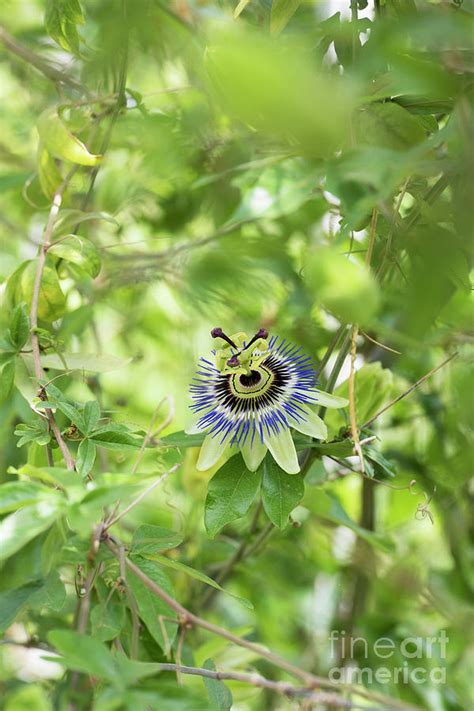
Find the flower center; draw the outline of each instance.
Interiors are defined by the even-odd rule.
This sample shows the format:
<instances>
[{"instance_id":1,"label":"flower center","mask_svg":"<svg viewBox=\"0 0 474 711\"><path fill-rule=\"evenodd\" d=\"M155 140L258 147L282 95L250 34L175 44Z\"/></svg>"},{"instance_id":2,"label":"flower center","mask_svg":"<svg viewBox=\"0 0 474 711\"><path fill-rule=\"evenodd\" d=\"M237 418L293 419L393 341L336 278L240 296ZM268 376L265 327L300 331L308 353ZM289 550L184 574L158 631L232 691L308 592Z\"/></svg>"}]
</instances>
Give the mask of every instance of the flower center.
<instances>
[{"instance_id":1,"label":"flower center","mask_svg":"<svg viewBox=\"0 0 474 711\"><path fill-rule=\"evenodd\" d=\"M246 375L244 374L240 375L239 381L242 386L247 387L251 387L256 385L261 381L262 377L261 373L255 370L251 370L250 375Z\"/></svg>"},{"instance_id":2,"label":"flower center","mask_svg":"<svg viewBox=\"0 0 474 711\"><path fill-rule=\"evenodd\" d=\"M230 376L229 382L231 393L239 399L254 398L265 394L269 389L274 379L273 373L262 365L256 369L252 369L249 374L237 374Z\"/></svg>"}]
</instances>

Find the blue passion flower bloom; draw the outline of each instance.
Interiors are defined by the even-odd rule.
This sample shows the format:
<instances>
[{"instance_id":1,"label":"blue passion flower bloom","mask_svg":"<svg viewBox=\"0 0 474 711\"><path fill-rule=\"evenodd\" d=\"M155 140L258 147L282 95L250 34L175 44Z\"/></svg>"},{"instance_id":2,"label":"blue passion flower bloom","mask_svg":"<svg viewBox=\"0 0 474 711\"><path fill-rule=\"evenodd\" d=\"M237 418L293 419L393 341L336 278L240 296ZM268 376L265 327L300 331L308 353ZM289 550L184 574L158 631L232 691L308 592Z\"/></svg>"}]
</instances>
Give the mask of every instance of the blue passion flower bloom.
<instances>
[{"instance_id":1,"label":"blue passion flower bloom","mask_svg":"<svg viewBox=\"0 0 474 711\"><path fill-rule=\"evenodd\" d=\"M190 388L193 404L194 421L187 430L187 434L206 433L197 464L197 469L203 471L215 465L228 446L235 452L240 450L248 469L255 472L268 450L279 466L289 474L299 473L300 469L291 429L321 440L327 439L327 428L322 419L312 410L311 406L340 408L347 405L348 401L317 389L317 375L310 358L301 353L301 349L273 336L269 338L267 329L260 329L250 340L243 331L227 337L219 327L211 332L212 337L223 339L223 347L212 352L213 361L201 357L198 370Z\"/></svg>"}]
</instances>

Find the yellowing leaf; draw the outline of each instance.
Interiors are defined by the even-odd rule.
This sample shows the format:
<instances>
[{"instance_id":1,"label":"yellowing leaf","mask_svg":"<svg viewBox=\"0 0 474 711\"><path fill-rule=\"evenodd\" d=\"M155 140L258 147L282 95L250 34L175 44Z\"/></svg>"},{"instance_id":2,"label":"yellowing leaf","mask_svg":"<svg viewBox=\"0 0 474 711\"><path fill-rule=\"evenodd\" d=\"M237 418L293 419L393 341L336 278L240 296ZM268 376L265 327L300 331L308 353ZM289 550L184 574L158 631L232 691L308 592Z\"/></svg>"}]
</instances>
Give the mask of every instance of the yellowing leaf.
<instances>
[{"instance_id":1,"label":"yellowing leaf","mask_svg":"<svg viewBox=\"0 0 474 711\"><path fill-rule=\"evenodd\" d=\"M48 109L41 114L38 120L37 126L40 139L46 150L54 157L82 165L93 166L97 164L101 159L101 155L95 155L90 153L84 143L70 132L58 114L56 108Z\"/></svg>"},{"instance_id":2,"label":"yellowing leaf","mask_svg":"<svg viewBox=\"0 0 474 711\"><path fill-rule=\"evenodd\" d=\"M41 141L38 148L37 163L38 177L41 188L45 196L46 196L50 201L63 181L63 178L54 159L44 146Z\"/></svg>"},{"instance_id":3,"label":"yellowing leaf","mask_svg":"<svg viewBox=\"0 0 474 711\"><path fill-rule=\"evenodd\" d=\"M49 254L75 264L80 267L89 274L93 278L97 277L101 268L101 261L99 252L95 245L89 240L81 236L72 234L67 236L51 246L49 250Z\"/></svg>"},{"instance_id":4,"label":"yellowing leaf","mask_svg":"<svg viewBox=\"0 0 474 711\"><path fill-rule=\"evenodd\" d=\"M64 313L66 305L66 298L61 288L57 272L54 266L47 260L43 271L40 288L38 310L38 319L44 321L53 321L61 317ZM25 302L29 309L31 305L37 268L37 259L25 261L9 278L6 291L7 299L14 305Z\"/></svg>"}]
</instances>

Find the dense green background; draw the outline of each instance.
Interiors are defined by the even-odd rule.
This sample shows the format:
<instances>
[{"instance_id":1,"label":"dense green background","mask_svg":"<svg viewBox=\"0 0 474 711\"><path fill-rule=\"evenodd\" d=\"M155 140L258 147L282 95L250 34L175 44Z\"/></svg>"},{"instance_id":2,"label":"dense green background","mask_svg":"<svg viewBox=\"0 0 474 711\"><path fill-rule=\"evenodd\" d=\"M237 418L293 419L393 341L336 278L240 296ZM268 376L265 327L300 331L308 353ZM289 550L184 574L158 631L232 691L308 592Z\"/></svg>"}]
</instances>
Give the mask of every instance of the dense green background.
<instances>
[{"instance_id":1,"label":"dense green background","mask_svg":"<svg viewBox=\"0 0 474 711\"><path fill-rule=\"evenodd\" d=\"M0 691L6 711L66 709L230 709L231 699L222 684L130 664L120 654L146 662L175 662L230 671L256 670L269 680L292 680L276 663L197 628L178 633L169 608L129 573L123 582L118 563L104 543L94 551L90 539L105 513L124 508L174 464L179 467L113 528L112 535L128 544L139 568L193 612L283 656L299 668L326 677L333 667L445 666L447 683L368 684L397 703L345 694L345 702L375 708L468 709L473 654L472 565L472 454L469 449L473 388L469 362L473 337L471 283L473 145L473 29L470 3L425 0L243 1L235 15L233 3L183 0L5 0L0 33L1 342L0 521L1 544L0 627L5 635L0 651ZM188 416L188 387L198 358L211 350L210 328L217 326L231 333L263 327L302 346L320 368L321 387L348 396L351 333L356 347L355 405L358 427L452 354L456 357L360 433L360 440L376 436L364 449L365 479L353 451L348 411L329 411L330 445L300 450L305 473L292 478L267 463L264 473L242 475L240 459L230 459L206 491L214 470L200 474L195 468L199 441L182 435ZM331 629L373 641L386 636L398 646L407 637L449 636L446 658L379 658L370 651L331 655ZM47 386L41 393L33 365L29 317L39 252L53 196L69 174L42 276L36 332ZM235 710L330 708L230 680ZM43 417L46 396L78 470L69 472ZM63 654L64 673L37 660L53 651ZM213 591L202 574L221 581L229 595ZM242 482L229 508L227 493L237 475Z\"/></svg>"}]
</instances>

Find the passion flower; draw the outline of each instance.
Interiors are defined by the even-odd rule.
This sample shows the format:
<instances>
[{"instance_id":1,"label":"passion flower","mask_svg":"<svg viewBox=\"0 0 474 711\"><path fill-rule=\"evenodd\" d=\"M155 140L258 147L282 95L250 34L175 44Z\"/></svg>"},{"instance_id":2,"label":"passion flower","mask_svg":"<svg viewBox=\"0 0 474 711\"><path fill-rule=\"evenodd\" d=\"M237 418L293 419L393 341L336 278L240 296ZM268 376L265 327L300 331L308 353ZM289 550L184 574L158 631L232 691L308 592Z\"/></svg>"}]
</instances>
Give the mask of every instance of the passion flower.
<instances>
[{"instance_id":1,"label":"passion flower","mask_svg":"<svg viewBox=\"0 0 474 711\"><path fill-rule=\"evenodd\" d=\"M212 351L213 361L201 357L198 370L190 388L193 404L194 422L187 430L187 434L206 433L197 462L197 469L203 471L213 466L228 447L235 452L240 451L249 470L255 472L268 450L281 468L289 474L299 473L300 469L291 429L321 440L328 438L326 424L309 406L320 406L336 408L346 407L348 401L317 389L317 374L310 359L301 353L301 349L275 336L270 337L266 329L260 329L250 340L243 331L228 337L219 327L211 332L212 337L225 341L220 349Z\"/></svg>"}]
</instances>

